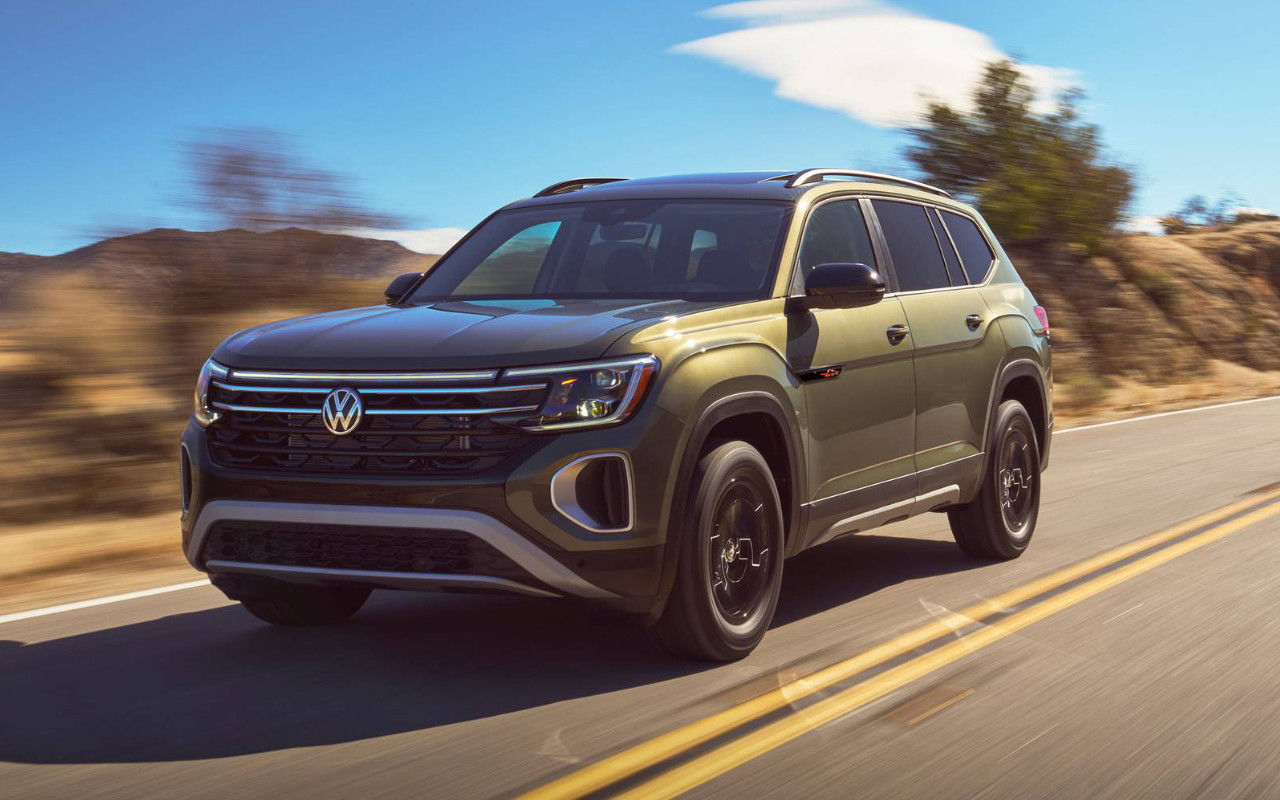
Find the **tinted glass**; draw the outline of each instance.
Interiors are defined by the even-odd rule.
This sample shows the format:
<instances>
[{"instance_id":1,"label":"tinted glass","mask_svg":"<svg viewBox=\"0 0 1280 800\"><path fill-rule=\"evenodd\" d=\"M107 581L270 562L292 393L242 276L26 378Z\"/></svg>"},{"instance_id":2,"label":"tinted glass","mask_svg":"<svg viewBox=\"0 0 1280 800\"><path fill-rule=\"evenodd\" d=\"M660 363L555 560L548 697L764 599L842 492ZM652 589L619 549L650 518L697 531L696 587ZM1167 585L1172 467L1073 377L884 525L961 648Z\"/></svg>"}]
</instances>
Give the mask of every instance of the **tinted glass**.
<instances>
[{"instance_id":1,"label":"tinted glass","mask_svg":"<svg viewBox=\"0 0 1280 800\"><path fill-rule=\"evenodd\" d=\"M533 225L516 233L480 262L457 286L457 291L463 294L480 295L525 294L532 291L538 274L544 262L549 248L560 226L560 222L547 222Z\"/></svg>"},{"instance_id":2,"label":"tinted glass","mask_svg":"<svg viewBox=\"0 0 1280 800\"><path fill-rule=\"evenodd\" d=\"M873 205L886 241L899 284L899 290L904 292L946 287L950 284L939 247L926 213L925 207L913 204L875 200Z\"/></svg>"},{"instance_id":3,"label":"tinted glass","mask_svg":"<svg viewBox=\"0 0 1280 800\"><path fill-rule=\"evenodd\" d=\"M817 264L830 263L860 263L873 267L877 266L868 230L857 200L827 202L813 210L809 217L803 238L799 256L800 276L805 277Z\"/></svg>"},{"instance_id":4,"label":"tinted glass","mask_svg":"<svg viewBox=\"0 0 1280 800\"><path fill-rule=\"evenodd\" d=\"M975 223L964 216L949 212L942 212L943 218L952 236L970 282L974 283L982 281L986 275L995 256Z\"/></svg>"},{"instance_id":5,"label":"tinted glass","mask_svg":"<svg viewBox=\"0 0 1280 800\"><path fill-rule=\"evenodd\" d=\"M927 213L934 230L935 236L941 248L946 269L952 285L963 285L968 282L962 269L955 250L939 217L937 209L930 208Z\"/></svg>"},{"instance_id":6,"label":"tinted glass","mask_svg":"<svg viewBox=\"0 0 1280 800\"><path fill-rule=\"evenodd\" d=\"M551 299L628 297L664 299L668 298L747 299L767 296L772 285L780 236L790 206L778 202L678 200L625 201L570 203L499 212L477 229L448 257L435 266L408 302L421 303L444 299L501 297Z\"/></svg>"}]
</instances>

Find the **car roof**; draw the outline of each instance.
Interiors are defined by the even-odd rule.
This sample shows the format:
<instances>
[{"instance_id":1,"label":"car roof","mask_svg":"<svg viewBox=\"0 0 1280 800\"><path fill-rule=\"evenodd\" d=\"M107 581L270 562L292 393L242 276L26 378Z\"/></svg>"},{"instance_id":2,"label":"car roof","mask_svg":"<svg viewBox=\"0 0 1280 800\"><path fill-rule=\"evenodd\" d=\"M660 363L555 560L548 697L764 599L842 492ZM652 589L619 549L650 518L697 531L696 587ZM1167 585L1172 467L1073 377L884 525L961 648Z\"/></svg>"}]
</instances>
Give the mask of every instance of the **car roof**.
<instances>
[{"instance_id":1,"label":"car roof","mask_svg":"<svg viewBox=\"0 0 1280 800\"><path fill-rule=\"evenodd\" d=\"M813 169L684 174L630 179L608 178L581 178L554 184L536 195L508 204L507 209L534 207L553 204L633 199L748 199L792 202L811 192L831 193L852 190L922 199L953 207L964 207L939 189L894 176L840 169ZM797 176L808 176L808 181L796 186L790 185ZM841 178L835 181L823 179L829 176Z\"/></svg>"}]
</instances>

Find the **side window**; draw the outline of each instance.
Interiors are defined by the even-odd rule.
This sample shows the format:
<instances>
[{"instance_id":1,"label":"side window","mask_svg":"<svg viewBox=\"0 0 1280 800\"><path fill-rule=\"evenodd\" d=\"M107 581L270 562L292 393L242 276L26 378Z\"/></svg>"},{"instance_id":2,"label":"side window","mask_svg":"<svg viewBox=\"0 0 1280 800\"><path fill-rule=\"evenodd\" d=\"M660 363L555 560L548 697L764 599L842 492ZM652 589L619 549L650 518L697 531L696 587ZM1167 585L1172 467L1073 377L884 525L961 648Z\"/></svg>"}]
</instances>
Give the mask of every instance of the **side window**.
<instances>
[{"instance_id":1,"label":"side window","mask_svg":"<svg viewBox=\"0 0 1280 800\"><path fill-rule=\"evenodd\" d=\"M980 282L986 275L995 256L979 229L973 221L961 215L943 211L942 216L956 246L970 283Z\"/></svg>"},{"instance_id":2,"label":"side window","mask_svg":"<svg viewBox=\"0 0 1280 800\"><path fill-rule=\"evenodd\" d=\"M866 224L857 200L827 202L813 210L809 217L802 241L798 262L800 278L806 276L816 265L824 263L859 263L876 267L874 252Z\"/></svg>"},{"instance_id":3,"label":"side window","mask_svg":"<svg viewBox=\"0 0 1280 800\"><path fill-rule=\"evenodd\" d=\"M946 269L952 285L965 285L968 281L962 269L955 250L945 228L938 215L938 210L931 207L928 211L929 220L934 230L935 236L942 251Z\"/></svg>"},{"instance_id":4,"label":"side window","mask_svg":"<svg viewBox=\"0 0 1280 800\"><path fill-rule=\"evenodd\" d=\"M905 292L949 287L950 283L940 249L927 216L925 207L913 204L874 199L873 205L885 239L901 291Z\"/></svg>"},{"instance_id":5,"label":"side window","mask_svg":"<svg viewBox=\"0 0 1280 800\"><path fill-rule=\"evenodd\" d=\"M561 223L557 220L527 227L513 235L491 253L468 274L453 290L457 295L517 295L533 293L538 275Z\"/></svg>"}]
</instances>

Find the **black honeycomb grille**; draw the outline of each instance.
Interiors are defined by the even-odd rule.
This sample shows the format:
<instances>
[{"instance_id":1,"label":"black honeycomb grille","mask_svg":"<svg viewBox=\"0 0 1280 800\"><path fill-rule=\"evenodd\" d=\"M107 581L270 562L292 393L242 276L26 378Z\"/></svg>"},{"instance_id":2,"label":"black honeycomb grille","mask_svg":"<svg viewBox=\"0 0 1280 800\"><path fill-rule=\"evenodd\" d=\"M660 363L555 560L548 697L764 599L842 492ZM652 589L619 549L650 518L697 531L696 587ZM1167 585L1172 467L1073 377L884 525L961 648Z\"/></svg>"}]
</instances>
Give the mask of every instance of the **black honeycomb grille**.
<instances>
[{"instance_id":1,"label":"black honeycomb grille","mask_svg":"<svg viewBox=\"0 0 1280 800\"><path fill-rule=\"evenodd\" d=\"M430 573L503 577L523 582L531 582L530 576L512 560L484 541L466 532L446 529L402 529L246 521L219 521L211 528L202 551L205 560L220 560L296 567L414 573Z\"/></svg>"}]
</instances>

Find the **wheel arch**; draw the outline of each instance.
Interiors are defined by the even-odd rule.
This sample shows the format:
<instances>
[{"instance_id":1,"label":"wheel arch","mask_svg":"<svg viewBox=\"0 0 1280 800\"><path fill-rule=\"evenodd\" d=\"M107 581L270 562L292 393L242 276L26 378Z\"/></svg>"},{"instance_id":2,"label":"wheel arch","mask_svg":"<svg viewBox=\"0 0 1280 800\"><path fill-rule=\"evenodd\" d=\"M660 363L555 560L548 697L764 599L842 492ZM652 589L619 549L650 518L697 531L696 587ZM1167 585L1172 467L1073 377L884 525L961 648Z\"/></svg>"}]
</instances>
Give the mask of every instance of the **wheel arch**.
<instances>
[{"instance_id":1,"label":"wheel arch","mask_svg":"<svg viewBox=\"0 0 1280 800\"><path fill-rule=\"evenodd\" d=\"M663 568L658 597L651 614L654 619L661 614L674 584L683 537L687 534L685 508L698 459L713 442L737 439L746 441L761 451L773 474L783 506L784 530L788 556L798 539L796 532L802 530L804 508L801 496L805 485L801 434L794 409L782 388L761 379L739 378L709 390L680 454L663 557Z\"/></svg>"},{"instance_id":2,"label":"wheel arch","mask_svg":"<svg viewBox=\"0 0 1280 800\"><path fill-rule=\"evenodd\" d=\"M1031 416L1039 450L1042 470L1047 468L1049 448L1052 434L1052 419L1044 371L1038 362L1029 358L1017 358L1005 364L997 375L990 398L984 440L984 473L987 459L990 453L996 415L1001 404L1008 399L1019 400Z\"/></svg>"}]
</instances>

